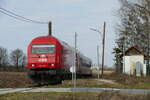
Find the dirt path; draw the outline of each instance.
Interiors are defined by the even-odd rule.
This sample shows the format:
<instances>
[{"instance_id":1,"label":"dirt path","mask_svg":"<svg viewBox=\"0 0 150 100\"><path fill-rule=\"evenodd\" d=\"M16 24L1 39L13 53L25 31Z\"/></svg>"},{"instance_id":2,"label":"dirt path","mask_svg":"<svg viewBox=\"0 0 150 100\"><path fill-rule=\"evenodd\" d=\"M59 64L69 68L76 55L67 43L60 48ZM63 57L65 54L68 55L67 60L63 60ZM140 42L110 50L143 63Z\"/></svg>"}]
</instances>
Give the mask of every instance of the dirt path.
<instances>
[{"instance_id":1,"label":"dirt path","mask_svg":"<svg viewBox=\"0 0 150 100\"><path fill-rule=\"evenodd\" d=\"M97 81L106 83L111 84L119 85L118 84L120 83L118 83L113 80L103 79L98 79L100 80L96 79Z\"/></svg>"},{"instance_id":2,"label":"dirt path","mask_svg":"<svg viewBox=\"0 0 150 100\"><path fill-rule=\"evenodd\" d=\"M75 88L77 89L71 88L18 88L14 89L12 88L8 88L6 89L0 89L0 94L15 93L20 93L35 92L74 92L72 91L81 92L99 92L108 91L113 92L126 93L141 94L150 94L150 90L138 89L123 89L107 88Z\"/></svg>"}]
</instances>

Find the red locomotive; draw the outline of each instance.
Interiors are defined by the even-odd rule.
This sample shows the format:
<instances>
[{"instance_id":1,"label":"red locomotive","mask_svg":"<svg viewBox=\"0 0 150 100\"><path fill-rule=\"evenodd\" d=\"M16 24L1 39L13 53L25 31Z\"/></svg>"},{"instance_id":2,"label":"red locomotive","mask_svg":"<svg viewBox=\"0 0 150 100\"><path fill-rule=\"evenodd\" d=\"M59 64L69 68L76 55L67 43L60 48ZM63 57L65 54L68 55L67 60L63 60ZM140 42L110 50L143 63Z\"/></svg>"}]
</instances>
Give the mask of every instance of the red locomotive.
<instances>
[{"instance_id":1,"label":"red locomotive","mask_svg":"<svg viewBox=\"0 0 150 100\"><path fill-rule=\"evenodd\" d=\"M29 70L29 75L33 81L39 84L44 83L61 83L62 81L63 80L71 77L72 73L71 74L71 69L73 68L75 60L75 52L74 48L70 47L67 43L63 42L52 36L42 36L34 39L32 41L29 45L28 47L27 60L27 67L30 71ZM88 58L84 56L79 52L77 52L76 55L77 61L77 65L78 65L76 69L77 76L87 76L91 75L91 68L90 70L91 64L91 60Z\"/></svg>"}]
</instances>

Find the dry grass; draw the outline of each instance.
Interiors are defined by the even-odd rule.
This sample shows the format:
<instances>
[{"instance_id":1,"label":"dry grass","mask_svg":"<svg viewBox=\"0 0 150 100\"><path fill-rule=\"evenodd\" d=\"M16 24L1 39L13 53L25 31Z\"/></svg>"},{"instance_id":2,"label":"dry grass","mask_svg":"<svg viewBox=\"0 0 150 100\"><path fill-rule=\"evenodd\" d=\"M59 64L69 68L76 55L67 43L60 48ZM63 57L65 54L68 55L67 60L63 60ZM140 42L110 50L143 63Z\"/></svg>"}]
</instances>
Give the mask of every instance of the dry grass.
<instances>
[{"instance_id":1,"label":"dry grass","mask_svg":"<svg viewBox=\"0 0 150 100\"><path fill-rule=\"evenodd\" d=\"M105 79L109 79L114 80L119 83L127 85L131 84L135 84L143 82L150 82L150 77L141 77L131 76L124 74L113 73L109 75L104 75L103 78Z\"/></svg>"},{"instance_id":2,"label":"dry grass","mask_svg":"<svg viewBox=\"0 0 150 100\"><path fill-rule=\"evenodd\" d=\"M126 94L118 93L110 92L104 91L106 92L98 93L88 93L90 92L84 93L75 93L74 95L75 99L74 100L150 100L150 95L148 94L140 94L142 95L136 94ZM73 94L74 93L52 93L48 92L50 93L16 93L12 94L0 95L0 100L73 100Z\"/></svg>"},{"instance_id":3,"label":"dry grass","mask_svg":"<svg viewBox=\"0 0 150 100\"><path fill-rule=\"evenodd\" d=\"M32 83L32 82L27 75L27 73L25 72L0 72L0 88L22 88L31 86L35 86L36 85ZM95 79L91 78L87 78L85 79L77 79L77 87L116 87L117 85L105 82L100 82ZM47 87L56 88L63 87L65 88L70 87L70 89L73 85L72 84L72 80L66 80L62 82L62 84L53 85L45 86L41 86L43 87Z\"/></svg>"},{"instance_id":4,"label":"dry grass","mask_svg":"<svg viewBox=\"0 0 150 100\"><path fill-rule=\"evenodd\" d=\"M32 84L32 81L30 80L25 72L0 72L0 88L16 88L27 87Z\"/></svg>"},{"instance_id":5,"label":"dry grass","mask_svg":"<svg viewBox=\"0 0 150 100\"><path fill-rule=\"evenodd\" d=\"M35 86L36 85L32 83L32 82L27 75L27 73L25 72L0 72L0 88L22 88L31 86ZM105 82L100 82L95 79L91 78L87 78L85 79L77 79L77 87L114 87L117 85L109 83ZM47 86L43 86L41 87L46 87L57 88L62 87L66 88L70 87L70 89L73 85L72 84L72 80L66 80L61 83L63 84L51 85Z\"/></svg>"},{"instance_id":6,"label":"dry grass","mask_svg":"<svg viewBox=\"0 0 150 100\"><path fill-rule=\"evenodd\" d=\"M103 77L104 79L113 80L118 83L122 85L122 88L130 88L145 89L150 89L150 77L149 76L147 77L141 77L131 76L124 74L113 73L109 75L104 75Z\"/></svg>"},{"instance_id":7,"label":"dry grass","mask_svg":"<svg viewBox=\"0 0 150 100\"><path fill-rule=\"evenodd\" d=\"M88 78L90 79L77 79L77 83L76 81L77 85L77 87L81 88L82 87L89 87L90 88L94 87L99 88L104 87L105 88L109 87L112 88L118 85L119 84L110 83L112 82L99 81L96 79ZM67 86L72 87L73 85L72 86L72 81L68 80L66 81L64 81L62 85L63 87Z\"/></svg>"},{"instance_id":8,"label":"dry grass","mask_svg":"<svg viewBox=\"0 0 150 100\"><path fill-rule=\"evenodd\" d=\"M150 77L138 77L125 75L121 74L112 73L110 74L104 74L103 78L101 78L106 80L101 80L99 81L95 78L77 79L77 87L79 88L83 87L87 87L92 88L92 87L97 88L129 88L134 89L132 88L139 89L150 89ZM31 86L36 86L32 82L28 77L26 72L0 72L0 88L23 88ZM61 83L63 84L51 85L47 86L43 86L41 87L58 88L71 88L73 86L72 81L73 80L66 80Z\"/></svg>"},{"instance_id":9,"label":"dry grass","mask_svg":"<svg viewBox=\"0 0 150 100\"><path fill-rule=\"evenodd\" d=\"M113 71L115 70L104 70L104 72L102 72L106 75L109 75L115 72ZM97 75L98 73L101 74L101 71L99 71L95 69L93 69L92 72L93 75Z\"/></svg>"}]
</instances>

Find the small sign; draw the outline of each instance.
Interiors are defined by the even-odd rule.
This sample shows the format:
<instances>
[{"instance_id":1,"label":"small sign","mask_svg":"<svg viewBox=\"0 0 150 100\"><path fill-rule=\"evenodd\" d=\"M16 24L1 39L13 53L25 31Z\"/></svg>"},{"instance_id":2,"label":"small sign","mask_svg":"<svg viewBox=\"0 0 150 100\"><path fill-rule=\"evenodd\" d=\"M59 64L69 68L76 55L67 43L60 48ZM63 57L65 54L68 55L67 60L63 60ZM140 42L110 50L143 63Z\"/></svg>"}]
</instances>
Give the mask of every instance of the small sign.
<instances>
[{"instance_id":1,"label":"small sign","mask_svg":"<svg viewBox=\"0 0 150 100\"><path fill-rule=\"evenodd\" d=\"M73 66L71 67L70 68L70 72L75 73L75 67Z\"/></svg>"},{"instance_id":2,"label":"small sign","mask_svg":"<svg viewBox=\"0 0 150 100\"><path fill-rule=\"evenodd\" d=\"M41 57L42 58L46 57L47 56L43 54L39 56Z\"/></svg>"},{"instance_id":3,"label":"small sign","mask_svg":"<svg viewBox=\"0 0 150 100\"><path fill-rule=\"evenodd\" d=\"M41 58L37 61L42 62L47 62L47 59L45 58Z\"/></svg>"}]
</instances>

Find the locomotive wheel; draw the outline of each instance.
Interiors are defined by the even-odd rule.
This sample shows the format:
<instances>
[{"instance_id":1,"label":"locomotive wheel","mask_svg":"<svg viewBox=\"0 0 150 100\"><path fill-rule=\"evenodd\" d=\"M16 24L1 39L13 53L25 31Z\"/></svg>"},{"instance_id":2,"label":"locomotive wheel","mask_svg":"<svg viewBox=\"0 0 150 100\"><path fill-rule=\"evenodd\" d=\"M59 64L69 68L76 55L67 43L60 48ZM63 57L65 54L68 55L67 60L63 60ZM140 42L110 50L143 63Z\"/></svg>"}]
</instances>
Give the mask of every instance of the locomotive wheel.
<instances>
[{"instance_id":1,"label":"locomotive wheel","mask_svg":"<svg viewBox=\"0 0 150 100\"><path fill-rule=\"evenodd\" d=\"M54 76L50 79L52 80L49 80L49 84L53 85L56 84L61 84L62 82L62 77L58 75Z\"/></svg>"},{"instance_id":2,"label":"locomotive wheel","mask_svg":"<svg viewBox=\"0 0 150 100\"><path fill-rule=\"evenodd\" d=\"M62 83L62 77L61 76L57 76L57 82L58 84Z\"/></svg>"},{"instance_id":3,"label":"locomotive wheel","mask_svg":"<svg viewBox=\"0 0 150 100\"><path fill-rule=\"evenodd\" d=\"M48 73L47 73L44 71L39 72L37 71L31 70L28 72L28 76L32 79L35 84L38 84L38 86L51 84L52 85L57 84L61 84L62 83L62 79L63 79L61 75L60 74L52 75Z\"/></svg>"}]
</instances>

